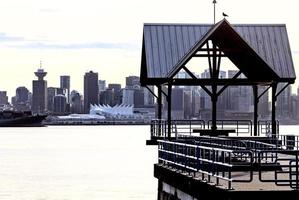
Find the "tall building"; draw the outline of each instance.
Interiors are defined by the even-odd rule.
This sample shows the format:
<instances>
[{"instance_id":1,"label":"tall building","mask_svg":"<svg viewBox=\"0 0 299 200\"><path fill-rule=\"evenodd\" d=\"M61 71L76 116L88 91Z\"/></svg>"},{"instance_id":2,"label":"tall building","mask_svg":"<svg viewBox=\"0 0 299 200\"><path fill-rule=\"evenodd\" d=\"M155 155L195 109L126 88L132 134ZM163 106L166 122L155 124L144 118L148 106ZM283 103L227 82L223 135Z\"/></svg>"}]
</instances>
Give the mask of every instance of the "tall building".
<instances>
[{"instance_id":1,"label":"tall building","mask_svg":"<svg viewBox=\"0 0 299 200\"><path fill-rule=\"evenodd\" d=\"M70 76L66 75L62 75L64 76L60 76L60 88L64 89L65 91L66 89L66 93L67 103L69 103L70 99L69 101L70 95Z\"/></svg>"},{"instance_id":2,"label":"tall building","mask_svg":"<svg viewBox=\"0 0 299 200\"><path fill-rule=\"evenodd\" d=\"M58 96L58 88L54 87L48 87L47 90L47 97L48 111L53 112L54 112L54 98L57 94Z\"/></svg>"},{"instance_id":3,"label":"tall building","mask_svg":"<svg viewBox=\"0 0 299 200\"><path fill-rule=\"evenodd\" d=\"M98 78L98 73L96 73L92 71L85 73L84 78L84 111L85 113L89 113L90 108L90 104L98 104L99 91Z\"/></svg>"},{"instance_id":4,"label":"tall building","mask_svg":"<svg viewBox=\"0 0 299 200\"><path fill-rule=\"evenodd\" d=\"M70 95L70 109L71 113L82 113L83 111L83 106L82 95L80 95L80 93L74 90L73 90Z\"/></svg>"},{"instance_id":5,"label":"tall building","mask_svg":"<svg viewBox=\"0 0 299 200\"><path fill-rule=\"evenodd\" d=\"M99 88L99 92L105 91L106 89L106 81L104 80L99 80L98 82Z\"/></svg>"},{"instance_id":6,"label":"tall building","mask_svg":"<svg viewBox=\"0 0 299 200\"><path fill-rule=\"evenodd\" d=\"M29 94L30 94L28 89L26 87L22 86L23 87L18 87L16 90L16 96L14 97L12 97L12 103L15 109L21 111L27 111L31 109L30 106L30 101Z\"/></svg>"},{"instance_id":7,"label":"tall building","mask_svg":"<svg viewBox=\"0 0 299 200\"><path fill-rule=\"evenodd\" d=\"M33 84L32 105L32 112L35 113L44 113L47 109L47 81L44 80L44 77L48 74L41 68L39 68L35 74L38 78L38 80L33 80Z\"/></svg>"},{"instance_id":8,"label":"tall building","mask_svg":"<svg viewBox=\"0 0 299 200\"><path fill-rule=\"evenodd\" d=\"M16 90L16 101L17 103L24 102L28 102L29 100L29 91L26 87L22 86L23 87L18 87Z\"/></svg>"},{"instance_id":9,"label":"tall building","mask_svg":"<svg viewBox=\"0 0 299 200\"><path fill-rule=\"evenodd\" d=\"M126 77L126 88L129 89L139 89L140 87L140 78L137 76L130 76Z\"/></svg>"},{"instance_id":10,"label":"tall building","mask_svg":"<svg viewBox=\"0 0 299 200\"><path fill-rule=\"evenodd\" d=\"M154 105L154 97L152 93L146 88L143 88L144 94L144 104L147 105ZM148 86L151 91L154 91L154 86Z\"/></svg>"},{"instance_id":11,"label":"tall building","mask_svg":"<svg viewBox=\"0 0 299 200\"><path fill-rule=\"evenodd\" d=\"M66 101L67 97L66 99L65 95L60 94L55 96L53 101L54 103L54 113L59 114L65 114L66 110L66 103L67 105Z\"/></svg>"},{"instance_id":12,"label":"tall building","mask_svg":"<svg viewBox=\"0 0 299 200\"><path fill-rule=\"evenodd\" d=\"M137 89L139 90L135 90L134 93L134 107L139 107L139 108L144 106L144 94L143 90Z\"/></svg>"},{"instance_id":13,"label":"tall building","mask_svg":"<svg viewBox=\"0 0 299 200\"><path fill-rule=\"evenodd\" d=\"M7 92L5 91L0 91L0 106L3 105L7 105L8 103L8 99Z\"/></svg>"},{"instance_id":14,"label":"tall building","mask_svg":"<svg viewBox=\"0 0 299 200\"><path fill-rule=\"evenodd\" d=\"M277 98L276 104L276 108L277 116L280 118L287 118L291 116L290 110L291 94L291 86L289 86L283 90ZM283 87L285 85L281 84L278 84L277 91L280 91Z\"/></svg>"},{"instance_id":15,"label":"tall building","mask_svg":"<svg viewBox=\"0 0 299 200\"><path fill-rule=\"evenodd\" d=\"M108 89L112 90L113 95L113 99L111 103L111 104L108 105L113 106L114 106L118 104L121 104L122 102L121 84L117 84L116 83L112 84L108 84Z\"/></svg>"},{"instance_id":16,"label":"tall building","mask_svg":"<svg viewBox=\"0 0 299 200\"><path fill-rule=\"evenodd\" d=\"M128 89L126 88L122 90L122 103L126 105L134 105L134 91L136 91L132 89Z\"/></svg>"}]
</instances>

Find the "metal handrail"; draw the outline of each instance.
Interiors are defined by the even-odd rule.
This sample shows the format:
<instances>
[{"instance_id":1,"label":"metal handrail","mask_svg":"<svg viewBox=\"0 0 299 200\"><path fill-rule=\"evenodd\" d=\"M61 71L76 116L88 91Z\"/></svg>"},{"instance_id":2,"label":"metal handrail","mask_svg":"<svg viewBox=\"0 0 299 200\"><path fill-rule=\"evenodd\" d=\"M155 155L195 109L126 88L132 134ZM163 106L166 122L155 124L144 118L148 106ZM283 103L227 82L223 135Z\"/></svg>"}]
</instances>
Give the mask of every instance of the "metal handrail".
<instances>
[{"instance_id":1,"label":"metal handrail","mask_svg":"<svg viewBox=\"0 0 299 200\"><path fill-rule=\"evenodd\" d=\"M213 147L203 146L196 144L189 144L181 142L175 142L162 140L158 140L159 146L158 150L159 154L159 163L163 163L175 167L173 168L182 169L189 172L197 172L201 174L201 179L212 183L212 178L215 179L216 184L219 185L219 180L223 180L227 182L227 188L232 190L232 182L251 182L253 178L253 171L251 170L253 163L253 156L251 151L245 150L233 150ZM232 178L232 170L236 168L236 167L248 170L249 172L249 179L242 179Z\"/></svg>"},{"instance_id":2,"label":"metal handrail","mask_svg":"<svg viewBox=\"0 0 299 200\"><path fill-rule=\"evenodd\" d=\"M293 189L299 190L299 150L286 150L284 145L280 143L273 144L259 141L243 140L239 141L235 139L211 137L200 137L200 140L190 140L192 139L170 141L166 140L158 140L158 151L159 155L158 157L159 163L172 167L173 169L182 170L189 173L193 173L193 176L200 175L201 180L209 182L214 182L219 186L219 180L226 181L228 189L232 189L232 182L251 182L253 179L253 172L258 170L258 179L262 182L272 182L279 186L288 186ZM247 179L234 177L233 178L232 173L237 171L245 172ZM264 177L264 173L272 174L272 177Z\"/></svg>"}]
</instances>

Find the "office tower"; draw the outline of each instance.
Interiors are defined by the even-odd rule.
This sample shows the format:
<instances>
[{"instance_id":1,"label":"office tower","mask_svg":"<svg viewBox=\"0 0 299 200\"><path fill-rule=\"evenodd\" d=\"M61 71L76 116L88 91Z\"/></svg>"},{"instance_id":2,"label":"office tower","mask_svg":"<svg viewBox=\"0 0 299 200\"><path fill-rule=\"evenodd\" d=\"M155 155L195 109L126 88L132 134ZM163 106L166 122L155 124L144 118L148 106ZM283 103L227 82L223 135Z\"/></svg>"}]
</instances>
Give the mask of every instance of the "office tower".
<instances>
[{"instance_id":1,"label":"office tower","mask_svg":"<svg viewBox=\"0 0 299 200\"><path fill-rule=\"evenodd\" d=\"M100 98L99 103L102 105L113 105L114 101L114 94L113 90L108 88L109 89L107 89L104 91L100 93Z\"/></svg>"},{"instance_id":2,"label":"office tower","mask_svg":"<svg viewBox=\"0 0 299 200\"><path fill-rule=\"evenodd\" d=\"M66 75L62 75L64 76L60 76L60 88L64 89L66 91L65 94L67 99L67 103L69 103L70 93L70 76Z\"/></svg>"},{"instance_id":3,"label":"office tower","mask_svg":"<svg viewBox=\"0 0 299 200\"><path fill-rule=\"evenodd\" d=\"M106 81L104 80L99 80L98 82L99 88L99 92L105 91L106 89Z\"/></svg>"},{"instance_id":4,"label":"office tower","mask_svg":"<svg viewBox=\"0 0 299 200\"><path fill-rule=\"evenodd\" d=\"M173 88L172 91L172 119L184 119L184 92L183 88Z\"/></svg>"},{"instance_id":5,"label":"office tower","mask_svg":"<svg viewBox=\"0 0 299 200\"><path fill-rule=\"evenodd\" d=\"M33 80L33 84L32 105L32 112L35 113L44 113L47 109L47 81L44 80L45 75L46 77L47 72L46 72L41 68L39 68L35 74L38 78L38 80Z\"/></svg>"},{"instance_id":6,"label":"office tower","mask_svg":"<svg viewBox=\"0 0 299 200\"><path fill-rule=\"evenodd\" d=\"M48 87L47 90L47 97L48 111L53 112L54 112L54 98L57 94L58 96L58 88L54 87Z\"/></svg>"},{"instance_id":7,"label":"office tower","mask_svg":"<svg viewBox=\"0 0 299 200\"><path fill-rule=\"evenodd\" d=\"M276 105L276 112L278 117L282 119L290 117L290 111L291 93L291 86L289 86L283 90L277 98ZM284 84L278 84L277 91L280 91L284 86Z\"/></svg>"},{"instance_id":8,"label":"office tower","mask_svg":"<svg viewBox=\"0 0 299 200\"><path fill-rule=\"evenodd\" d=\"M263 95L259 100L258 107L258 111L260 115L261 118L265 118L270 115L269 106L269 93L267 90L267 92L263 94ZM258 89L258 93L259 95L267 89L267 86L259 86Z\"/></svg>"},{"instance_id":9,"label":"office tower","mask_svg":"<svg viewBox=\"0 0 299 200\"><path fill-rule=\"evenodd\" d=\"M122 103L126 105L134 105L134 91L136 91L132 89L128 89L126 88L122 90Z\"/></svg>"},{"instance_id":10,"label":"office tower","mask_svg":"<svg viewBox=\"0 0 299 200\"><path fill-rule=\"evenodd\" d=\"M29 100L29 91L26 87L22 86L24 87L18 87L16 90L16 102L19 103L24 102L28 102Z\"/></svg>"},{"instance_id":11,"label":"office tower","mask_svg":"<svg viewBox=\"0 0 299 200\"><path fill-rule=\"evenodd\" d=\"M99 91L98 78L98 73L96 73L92 71L85 73L84 78L84 113L89 113L90 108L90 104L98 104Z\"/></svg>"},{"instance_id":12,"label":"office tower","mask_svg":"<svg viewBox=\"0 0 299 200\"><path fill-rule=\"evenodd\" d=\"M67 105L66 100L67 98L63 95L61 94L59 94L55 96L53 100L54 104L54 113L59 114L64 114L66 111L66 103Z\"/></svg>"},{"instance_id":13,"label":"office tower","mask_svg":"<svg viewBox=\"0 0 299 200\"><path fill-rule=\"evenodd\" d=\"M126 77L126 88L129 89L139 89L140 87L140 78L137 76L130 76Z\"/></svg>"},{"instance_id":14,"label":"office tower","mask_svg":"<svg viewBox=\"0 0 299 200\"><path fill-rule=\"evenodd\" d=\"M118 104L121 104L122 102L121 86L121 84L108 84L108 89L112 90L113 95L111 96L113 96L113 100L112 100L111 104L108 105L113 106Z\"/></svg>"},{"instance_id":15,"label":"office tower","mask_svg":"<svg viewBox=\"0 0 299 200\"><path fill-rule=\"evenodd\" d=\"M73 90L70 94L70 109L71 113L82 113L83 111L83 106L82 95L80 95L80 93L75 90Z\"/></svg>"},{"instance_id":16,"label":"office tower","mask_svg":"<svg viewBox=\"0 0 299 200\"><path fill-rule=\"evenodd\" d=\"M144 106L144 94L143 90L137 89L139 90L135 90L134 93L134 107L138 107L139 108Z\"/></svg>"},{"instance_id":17,"label":"office tower","mask_svg":"<svg viewBox=\"0 0 299 200\"><path fill-rule=\"evenodd\" d=\"M30 106L29 91L26 87L22 86L23 87L18 87L16 90L16 96L14 97L12 97L12 103L15 109L21 111L27 111L31 109Z\"/></svg>"},{"instance_id":18,"label":"office tower","mask_svg":"<svg viewBox=\"0 0 299 200\"><path fill-rule=\"evenodd\" d=\"M8 103L8 99L7 92L5 91L0 91L0 106L7 105Z\"/></svg>"},{"instance_id":19,"label":"office tower","mask_svg":"<svg viewBox=\"0 0 299 200\"><path fill-rule=\"evenodd\" d=\"M144 94L144 104L147 105L154 105L154 97L152 93L146 88L143 88ZM151 89L151 91L154 91L154 86L148 86L149 89Z\"/></svg>"}]
</instances>

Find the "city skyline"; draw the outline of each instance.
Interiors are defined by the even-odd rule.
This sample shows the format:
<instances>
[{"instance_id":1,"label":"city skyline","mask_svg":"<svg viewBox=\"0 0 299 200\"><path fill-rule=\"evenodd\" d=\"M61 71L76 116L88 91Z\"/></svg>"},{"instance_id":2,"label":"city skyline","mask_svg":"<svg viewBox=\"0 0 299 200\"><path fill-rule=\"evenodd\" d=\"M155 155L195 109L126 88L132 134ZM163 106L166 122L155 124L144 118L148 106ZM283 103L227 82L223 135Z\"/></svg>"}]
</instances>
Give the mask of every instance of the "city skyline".
<instances>
[{"instance_id":1,"label":"city skyline","mask_svg":"<svg viewBox=\"0 0 299 200\"><path fill-rule=\"evenodd\" d=\"M110 83L118 82L124 85L125 80L121 77L132 75L139 75L142 24L148 22L163 23L167 22L186 23L213 23L213 9L212 0L199 1L193 0L183 3L179 1L143 1L129 0L124 2L119 0L107 1L96 1L92 0L86 1L38 1L32 0L24 2L13 0L2 3L0 15L1 26L0 33L0 52L2 56L0 62L2 73L6 75L0 80L0 90L6 90L9 97L14 95L16 87L13 83L18 79L18 84L31 89L31 81L34 77L33 71L37 70L40 60L42 60L44 69L49 72L47 79L49 85L59 86L59 76L67 74L72 77L72 87L83 93L82 78L82 74L91 70L99 72L99 79L103 79ZM299 65L299 31L296 20L299 16L296 3L290 0L273 2L269 0L260 2L256 0L244 2L238 2L231 0L218 0L216 7L216 21L222 20L221 14L224 10L229 16L228 19L230 23L286 23L295 66ZM271 6L270 12L264 8ZM152 10L156 10L153 16ZM164 13L167 8L167 15ZM111 72L115 72L111 77ZM254 9L254 15L251 14ZM294 88L297 88L297 82Z\"/></svg>"}]
</instances>

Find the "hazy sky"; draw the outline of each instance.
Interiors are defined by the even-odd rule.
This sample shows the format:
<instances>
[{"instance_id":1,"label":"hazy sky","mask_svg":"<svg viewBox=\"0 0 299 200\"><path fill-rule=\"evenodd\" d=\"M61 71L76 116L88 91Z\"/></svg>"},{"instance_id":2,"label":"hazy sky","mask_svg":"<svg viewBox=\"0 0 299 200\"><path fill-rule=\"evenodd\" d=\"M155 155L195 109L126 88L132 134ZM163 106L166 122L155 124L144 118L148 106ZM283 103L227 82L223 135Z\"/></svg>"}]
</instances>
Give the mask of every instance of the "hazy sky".
<instances>
[{"instance_id":1,"label":"hazy sky","mask_svg":"<svg viewBox=\"0 0 299 200\"><path fill-rule=\"evenodd\" d=\"M139 75L143 23L155 22L186 23L213 23L213 9L212 0L152 0L148 1L142 0L54 0L0 0L0 67L1 71L0 90L7 90L10 97L15 95L16 86L25 86L32 91L32 81L35 77L33 72L39 67L40 59L43 63L43 67L48 73L47 78L49 86L59 86L59 75L71 75L71 89L78 89L81 93L83 86L83 76L86 71L93 70L99 73L99 79L106 79L108 83L117 82L124 84L125 76L132 75ZM245 1L229 0L217 0L217 21L222 19L221 15L223 11L229 15L228 22L233 23L286 23L295 66L299 74L299 2L295 0L249 0Z\"/></svg>"}]
</instances>

